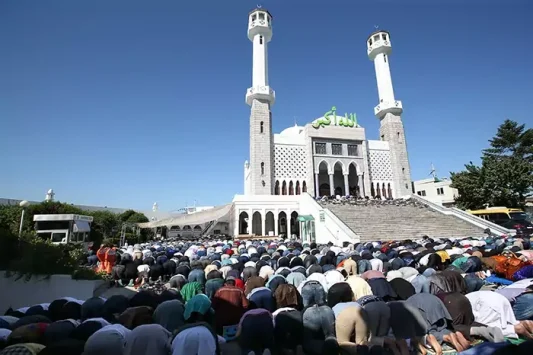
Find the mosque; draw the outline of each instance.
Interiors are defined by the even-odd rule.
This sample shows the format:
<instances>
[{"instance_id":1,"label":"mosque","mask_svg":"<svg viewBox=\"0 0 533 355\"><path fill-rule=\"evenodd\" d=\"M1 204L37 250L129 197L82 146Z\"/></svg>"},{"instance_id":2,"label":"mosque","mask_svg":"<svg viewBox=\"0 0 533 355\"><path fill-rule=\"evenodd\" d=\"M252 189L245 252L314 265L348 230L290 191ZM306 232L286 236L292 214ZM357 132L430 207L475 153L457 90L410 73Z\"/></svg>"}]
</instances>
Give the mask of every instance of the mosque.
<instances>
[{"instance_id":1,"label":"mosque","mask_svg":"<svg viewBox=\"0 0 533 355\"><path fill-rule=\"evenodd\" d=\"M403 108L401 101L395 99L389 65L389 57L392 49L390 35L387 31L379 30L367 37L366 48L369 59L374 62L379 96L374 113L380 121L380 141L367 140L365 129L359 125L356 114L342 112L335 107L326 107L324 115L303 126L290 127L277 134L272 133L273 116L271 110L276 98L275 92L269 81L268 64L268 46L273 36L273 17L266 9L258 7L249 13L247 30L253 53L252 85L246 90L245 101L251 107L250 122L250 159L244 163L244 194L235 196L231 203L205 211L148 224L152 227L165 225L178 232L184 228L191 231L191 224L199 224L204 234L214 231L224 231L233 236L261 236L300 235L304 230L308 239L314 238L314 234L343 236L351 240L357 237L339 220L332 215L329 222L325 212L314 199L323 196L346 196L396 198L413 194L407 149L401 116Z\"/></svg>"}]
</instances>

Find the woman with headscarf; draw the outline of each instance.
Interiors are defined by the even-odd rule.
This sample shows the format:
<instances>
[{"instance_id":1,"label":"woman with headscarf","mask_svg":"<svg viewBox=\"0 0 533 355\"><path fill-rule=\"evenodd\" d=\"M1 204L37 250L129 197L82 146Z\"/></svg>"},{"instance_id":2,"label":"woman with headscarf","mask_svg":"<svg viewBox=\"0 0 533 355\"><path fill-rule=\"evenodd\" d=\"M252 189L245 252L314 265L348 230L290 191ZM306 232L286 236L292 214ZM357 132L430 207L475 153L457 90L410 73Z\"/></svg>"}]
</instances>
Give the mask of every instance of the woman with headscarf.
<instances>
[{"instance_id":1,"label":"woman with headscarf","mask_svg":"<svg viewBox=\"0 0 533 355\"><path fill-rule=\"evenodd\" d=\"M480 336L490 341L497 342L504 341L504 337L501 329L492 327L487 327L482 324L475 322L475 319L469 299L464 295L455 291L454 293L442 293L438 295L441 300L449 312L452 318L452 325L455 331L461 332L467 340L471 340L472 335Z\"/></svg>"},{"instance_id":2,"label":"woman with headscarf","mask_svg":"<svg viewBox=\"0 0 533 355\"><path fill-rule=\"evenodd\" d=\"M215 325L214 324L214 317L213 319L214 312L212 308L212 304L210 299L206 295L202 294L198 294L191 299L186 305L184 315L184 319L188 324L205 322L211 326Z\"/></svg>"},{"instance_id":3,"label":"woman with headscarf","mask_svg":"<svg viewBox=\"0 0 533 355\"><path fill-rule=\"evenodd\" d=\"M263 287L265 286L265 280L262 278L258 276L253 276L248 279L245 284L245 288L244 293L247 297L253 289Z\"/></svg>"},{"instance_id":4,"label":"woman with headscarf","mask_svg":"<svg viewBox=\"0 0 533 355\"><path fill-rule=\"evenodd\" d=\"M349 276L346 281L350 286L354 295L354 299L358 299L364 296L371 295L373 294L370 286L367 281L357 276Z\"/></svg>"},{"instance_id":5,"label":"woman with headscarf","mask_svg":"<svg viewBox=\"0 0 533 355\"><path fill-rule=\"evenodd\" d=\"M497 327L501 329L504 336L510 338L518 338L518 334L527 339L533 339L533 321L518 321L514 314L509 300L499 293L491 291L478 291L466 294L466 296L470 302L475 319L475 321L490 327Z\"/></svg>"},{"instance_id":6,"label":"woman with headscarf","mask_svg":"<svg viewBox=\"0 0 533 355\"><path fill-rule=\"evenodd\" d=\"M389 333L390 325L390 310L387 304L380 297L372 295L364 296L355 301L366 311L368 318L368 326L370 333L369 341L371 345L384 346L385 336Z\"/></svg>"},{"instance_id":7,"label":"woman with headscarf","mask_svg":"<svg viewBox=\"0 0 533 355\"><path fill-rule=\"evenodd\" d=\"M207 274L205 288L205 294L210 298L212 298L218 289L222 287L224 283L224 279L222 278L222 274L217 270L213 270Z\"/></svg>"},{"instance_id":8,"label":"woman with headscarf","mask_svg":"<svg viewBox=\"0 0 533 355\"><path fill-rule=\"evenodd\" d=\"M153 323L153 308L145 306L141 306L139 307L133 307L129 308L118 317L119 323L131 330L132 330L138 326L145 324L149 324Z\"/></svg>"},{"instance_id":9,"label":"woman with headscarf","mask_svg":"<svg viewBox=\"0 0 533 355\"><path fill-rule=\"evenodd\" d=\"M104 327L90 336L85 344L83 355L115 355L123 353L126 342L126 338L131 331L118 324L117 324Z\"/></svg>"},{"instance_id":10,"label":"woman with headscarf","mask_svg":"<svg viewBox=\"0 0 533 355\"><path fill-rule=\"evenodd\" d=\"M274 293L279 285L286 284L287 282L285 278L281 275L273 275L268 281L265 286L268 288Z\"/></svg>"},{"instance_id":11,"label":"woman with headscarf","mask_svg":"<svg viewBox=\"0 0 533 355\"><path fill-rule=\"evenodd\" d=\"M185 324L184 316L184 312L185 308L182 302L175 300L170 300L164 302L157 306L153 315L154 324L155 323L164 327L167 331L172 332L180 327Z\"/></svg>"},{"instance_id":12,"label":"woman with headscarf","mask_svg":"<svg viewBox=\"0 0 533 355\"><path fill-rule=\"evenodd\" d=\"M302 302L300 294L298 292L296 287L290 284L283 284L278 287L274 293L275 300L277 309L290 307L296 309L301 309Z\"/></svg>"},{"instance_id":13,"label":"woman with headscarf","mask_svg":"<svg viewBox=\"0 0 533 355\"><path fill-rule=\"evenodd\" d=\"M220 351L218 337L209 326L207 323L195 323L190 325L185 326L178 331L171 344L172 355L188 355L192 354L199 355L220 355Z\"/></svg>"},{"instance_id":14,"label":"woman with headscarf","mask_svg":"<svg viewBox=\"0 0 533 355\"><path fill-rule=\"evenodd\" d=\"M406 300L410 297L416 293L414 286L410 283L402 278L397 278L390 281L389 282L389 283L394 291L395 291L397 295L396 299L399 300Z\"/></svg>"},{"instance_id":15,"label":"woman with headscarf","mask_svg":"<svg viewBox=\"0 0 533 355\"><path fill-rule=\"evenodd\" d=\"M202 293L203 289L203 287L201 283L195 281L193 282L189 282L183 286L180 292L182 298L185 303L187 302L193 297L197 294L198 294Z\"/></svg>"},{"instance_id":16,"label":"woman with headscarf","mask_svg":"<svg viewBox=\"0 0 533 355\"><path fill-rule=\"evenodd\" d=\"M427 326L428 341L436 352L439 352L439 348L443 342L446 342L459 352L466 350L469 346L469 342L465 338L460 332L454 332L452 325L452 318L447 309L439 298L434 295L426 293L420 293L410 297L406 302L412 306L420 310L422 315L426 322Z\"/></svg>"},{"instance_id":17,"label":"woman with headscarf","mask_svg":"<svg viewBox=\"0 0 533 355\"><path fill-rule=\"evenodd\" d=\"M388 281L384 278L375 278L368 281L372 291L372 294L381 298L386 302L393 300L396 300L398 296Z\"/></svg>"},{"instance_id":18,"label":"woman with headscarf","mask_svg":"<svg viewBox=\"0 0 533 355\"><path fill-rule=\"evenodd\" d=\"M143 355L147 354L154 355L168 355L171 349L169 339L170 341L171 333L159 324L150 324L148 325L142 325L136 328L126 336L126 345L122 354L123 355Z\"/></svg>"},{"instance_id":19,"label":"woman with headscarf","mask_svg":"<svg viewBox=\"0 0 533 355\"><path fill-rule=\"evenodd\" d=\"M272 315L268 310L259 308L258 309L248 310L242 317L238 326L237 336L239 344L243 354L248 354L248 352L252 351L256 354L263 354L263 351L267 349L274 351L274 328Z\"/></svg>"}]
</instances>

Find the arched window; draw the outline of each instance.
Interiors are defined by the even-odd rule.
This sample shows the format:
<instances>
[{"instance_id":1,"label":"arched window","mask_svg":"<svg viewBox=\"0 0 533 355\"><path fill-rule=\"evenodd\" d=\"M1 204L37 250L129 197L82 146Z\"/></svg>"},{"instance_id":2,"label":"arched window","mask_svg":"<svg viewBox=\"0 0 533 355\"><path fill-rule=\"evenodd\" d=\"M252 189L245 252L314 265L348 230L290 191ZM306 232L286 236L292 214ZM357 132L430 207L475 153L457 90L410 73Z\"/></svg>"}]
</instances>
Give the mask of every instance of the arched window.
<instances>
[{"instance_id":1,"label":"arched window","mask_svg":"<svg viewBox=\"0 0 533 355\"><path fill-rule=\"evenodd\" d=\"M261 175L264 175L264 162L262 162L261 165Z\"/></svg>"},{"instance_id":2,"label":"arched window","mask_svg":"<svg viewBox=\"0 0 533 355\"><path fill-rule=\"evenodd\" d=\"M374 184L372 181L371 186L371 196L374 198L375 197L375 193Z\"/></svg>"},{"instance_id":3,"label":"arched window","mask_svg":"<svg viewBox=\"0 0 533 355\"><path fill-rule=\"evenodd\" d=\"M302 184L302 192L305 193L307 192L306 182L304 181Z\"/></svg>"},{"instance_id":4,"label":"arched window","mask_svg":"<svg viewBox=\"0 0 533 355\"><path fill-rule=\"evenodd\" d=\"M289 195L294 195L294 186L292 181L290 181L289 186Z\"/></svg>"},{"instance_id":5,"label":"arched window","mask_svg":"<svg viewBox=\"0 0 533 355\"><path fill-rule=\"evenodd\" d=\"M259 42L262 46L263 42L263 36L260 36L259 38Z\"/></svg>"},{"instance_id":6,"label":"arched window","mask_svg":"<svg viewBox=\"0 0 533 355\"><path fill-rule=\"evenodd\" d=\"M260 133L264 133L264 123L262 120L260 123Z\"/></svg>"},{"instance_id":7,"label":"arched window","mask_svg":"<svg viewBox=\"0 0 533 355\"><path fill-rule=\"evenodd\" d=\"M296 183L295 193L296 195L300 195L300 183L298 180Z\"/></svg>"},{"instance_id":8,"label":"arched window","mask_svg":"<svg viewBox=\"0 0 533 355\"><path fill-rule=\"evenodd\" d=\"M276 181L275 184L275 190L274 188L275 195L279 195L280 194L280 190L279 181Z\"/></svg>"},{"instance_id":9,"label":"arched window","mask_svg":"<svg viewBox=\"0 0 533 355\"><path fill-rule=\"evenodd\" d=\"M389 182L388 187L388 197L391 198L393 197L392 192L391 186Z\"/></svg>"},{"instance_id":10,"label":"arched window","mask_svg":"<svg viewBox=\"0 0 533 355\"><path fill-rule=\"evenodd\" d=\"M386 198L387 198L386 187L384 182L382 185L382 196Z\"/></svg>"},{"instance_id":11,"label":"arched window","mask_svg":"<svg viewBox=\"0 0 533 355\"><path fill-rule=\"evenodd\" d=\"M287 195L287 186L286 181L283 181L282 186L282 195Z\"/></svg>"}]
</instances>

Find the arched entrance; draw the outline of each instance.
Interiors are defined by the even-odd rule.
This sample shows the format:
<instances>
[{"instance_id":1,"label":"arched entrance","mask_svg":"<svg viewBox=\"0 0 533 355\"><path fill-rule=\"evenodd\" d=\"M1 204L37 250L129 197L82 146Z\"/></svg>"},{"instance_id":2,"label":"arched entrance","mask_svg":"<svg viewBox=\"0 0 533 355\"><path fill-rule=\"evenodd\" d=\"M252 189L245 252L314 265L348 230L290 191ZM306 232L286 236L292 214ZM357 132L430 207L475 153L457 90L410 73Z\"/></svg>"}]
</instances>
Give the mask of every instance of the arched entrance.
<instances>
[{"instance_id":1,"label":"arched entrance","mask_svg":"<svg viewBox=\"0 0 533 355\"><path fill-rule=\"evenodd\" d=\"M317 197L328 196L330 195L329 174L329 167L327 163L328 162L323 161L319 164L318 169L318 182L319 183L314 186L318 186L318 191L315 192L316 196ZM316 179L316 175L315 173L315 177Z\"/></svg>"},{"instance_id":2,"label":"arched entrance","mask_svg":"<svg viewBox=\"0 0 533 355\"><path fill-rule=\"evenodd\" d=\"M275 232L275 223L274 216L273 212L270 211L266 213L265 218L265 235L269 235L269 234L271 231L273 236Z\"/></svg>"},{"instance_id":3,"label":"arched entrance","mask_svg":"<svg viewBox=\"0 0 533 355\"><path fill-rule=\"evenodd\" d=\"M296 195L300 195L300 183L298 180L296 183L296 191L295 193Z\"/></svg>"},{"instance_id":4,"label":"arched entrance","mask_svg":"<svg viewBox=\"0 0 533 355\"><path fill-rule=\"evenodd\" d=\"M275 191L274 189L275 195L279 195L280 194L280 190L279 181L276 181L275 184Z\"/></svg>"},{"instance_id":5,"label":"arched entrance","mask_svg":"<svg viewBox=\"0 0 533 355\"><path fill-rule=\"evenodd\" d=\"M348 171L348 179L349 191L349 195L357 197L361 197L361 193L359 189L359 180L355 163L350 163Z\"/></svg>"},{"instance_id":6,"label":"arched entrance","mask_svg":"<svg viewBox=\"0 0 533 355\"><path fill-rule=\"evenodd\" d=\"M389 198L393 198L392 191L390 183L388 183L388 196Z\"/></svg>"},{"instance_id":7,"label":"arched entrance","mask_svg":"<svg viewBox=\"0 0 533 355\"><path fill-rule=\"evenodd\" d=\"M285 234L283 235L287 235L287 217L286 213L282 211L278 215L278 235Z\"/></svg>"},{"instance_id":8,"label":"arched entrance","mask_svg":"<svg viewBox=\"0 0 533 355\"><path fill-rule=\"evenodd\" d=\"M374 184L372 181L371 186L371 195L373 199L375 196L375 191Z\"/></svg>"},{"instance_id":9,"label":"arched entrance","mask_svg":"<svg viewBox=\"0 0 533 355\"><path fill-rule=\"evenodd\" d=\"M197 235L201 234L202 230L202 227L200 225L196 225L193 229L194 234Z\"/></svg>"},{"instance_id":10,"label":"arched entrance","mask_svg":"<svg viewBox=\"0 0 533 355\"><path fill-rule=\"evenodd\" d=\"M287 186L286 181L283 181L282 186L282 195L287 195Z\"/></svg>"},{"instance_id":11,"label":"arched entrance","mask_svg":"<svg viewBox=\"0 0 533 355\"><path fill-rule=\"evenodd\" d=\"M247 213L248 212L241 212L239 216L239 235L245 235L249 234L248 227L248 223L249 217Z\"/></svg>"},{"instance_id":12,"label":"arched entrance","mask_svg":"<svg viewBox=\"0 0 533 355\"><path fill-rule=\"evenodd\" d=\"M299 237L299 223L297 219L298 217L298 213L295 211L291 213L290 223L291 227L291 234L296 236Z\"/></svg>"},{"instance_id":13,"label":"arched entrance","mask_svg":"<svg viewBox=\"0 0 533 355\"><path fill-rule=\"evenodd\" d=\"M262 228L262 217L260 212L257 211L253 213L252 222L252 234L256 235L261 236L263 235Z\"/></svg>"},{"instance_id":14,"label":"arched entrance","mask_svg":"<svg viewBox=\"0 0 533 355\"><path fill-rule=\"evenodd\" d=\"M307 192L307 188L306 183L307 182L303 181L302 186L302 193L306 193Z\"/></svg>"},{"instance_id":15,"label":"arched entrance","mask_svg":"<svg viewBox=\"0 0 533 355\"><path fill-rule=\"evenodd\" d=\"M289 184L289 195L294 195L294 188L293 181L290 181Z\"/></svg>"},{"instance_id":16,"label":"arched entrance","mask_svg":"<svg viewBox=\"0 0 533 355\"><path fill-rule=\"evenodd\" d=\"M343 166L341 162L336 162L334 166L334 172L333 176L334 186L334 194L336 195L345 196L346 194L344 184Z\"/></svg>"}]
</instances>

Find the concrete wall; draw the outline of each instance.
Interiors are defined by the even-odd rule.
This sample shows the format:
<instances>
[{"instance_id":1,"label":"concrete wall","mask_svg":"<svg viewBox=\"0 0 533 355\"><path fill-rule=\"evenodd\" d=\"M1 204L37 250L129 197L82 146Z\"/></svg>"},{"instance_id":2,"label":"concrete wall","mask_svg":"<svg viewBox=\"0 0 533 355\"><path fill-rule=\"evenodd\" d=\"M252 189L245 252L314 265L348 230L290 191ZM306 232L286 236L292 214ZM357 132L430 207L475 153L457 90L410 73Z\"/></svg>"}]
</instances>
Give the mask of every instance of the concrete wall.
<instances>
[{"instance_id":1,"label":"concrete wall","mask_svg":"<svg viewBox=\"0 0 533 355\"><path fill-rule=\"evenodd\" d=\"M82 300L85 300L92 297L96 289L105 283L101 280L92 281L86 280L73 280L70 275L53 275L48 278L45 276L34 276L27 282L25 277L18 280L13 277L5 277L5 271L0 271L0 314L4 314L6 310L10 308L17 309L23 307L27 307L42 303L48 303L63 297L71 297Z\"/></svg>"}]
</instances>

